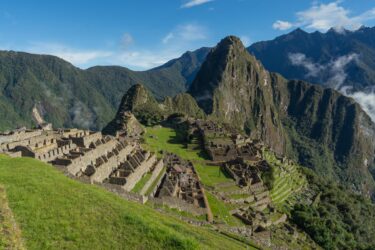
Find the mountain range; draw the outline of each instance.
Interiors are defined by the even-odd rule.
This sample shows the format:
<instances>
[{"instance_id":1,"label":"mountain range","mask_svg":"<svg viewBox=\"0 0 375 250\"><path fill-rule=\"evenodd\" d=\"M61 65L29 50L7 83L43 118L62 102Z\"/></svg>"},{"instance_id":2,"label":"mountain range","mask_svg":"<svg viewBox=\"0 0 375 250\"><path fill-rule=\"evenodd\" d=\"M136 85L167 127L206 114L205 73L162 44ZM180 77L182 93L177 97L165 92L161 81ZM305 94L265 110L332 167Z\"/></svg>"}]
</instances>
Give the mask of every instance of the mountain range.
<instances>
[{"instance_id":1,"label":"mountain range","mask_svg":"<svg viewBox=\"0 0 375 250\"><path fill-rule=\"evenodd\" d=\"M139 83L144 84L158 100L184 92L189 88L211 48L204 47L194 51L185 53L180 58L174 59L159 67L146 71L133 71L123 67L115 66L98 66L83 70L78 68L63 60L53 56L28 54L20 52L6 51L0 51L0 114L5 118L0 121L0 129L9 129L15 126L32 125L31 110L35 105L46 120L52 122L58 127L78 127L94 129L100 129L104 127L115 113L123 94L132 86ZM269 71L279 73L289 79L299 79L318 84L331 87L355 99L374 120L375 116L375 95L372 91L375 85L375 43L374 38L375 28L363 27L356 31L337 31L332 29L326 33L315 32L309 33L299 29L270 41L256 43L247 48Z\"/></svg>"},{"instance_id":2,"label":"mountain range","mask_svg":"<svg viewBox=\"0 0 375 250\"><path fill-rule=\"evenodd\" d=\"M354 100L331 88L324 88L318 85L331 86L323 79L337 79L323 70L327 64L336 72L342 86L348 86L354 91L371 89L375 85L371 76L375 66L370 55L374 44L372 37L373 28L363 28L354 32L339 32L332 30L326 33L307 33L299 29L272 41L257 43L248 48L244 47L239 39L231 36L224 39L214 48L204 48L183 54L180 58L172 60L161 66L147 71L139 72L116 66L100 66L82 70L57 57L9 51L0 52L0 103L0 129L9 129L17 126L32 125L31 110L35 107L47 122L52 122L55 127L78 127L99 130L112 120L110 128L114 128L120 119L113 118L120 103L123 108L118 111L118 115L127 110L132 111L142 123L151 124L172 113L183 113L190 116L203 117L230 124L255 139L259 139L280 154L284 154L323 175L338 180L363 194L370 195L375 192L374 139L375 127L370 118ZM289 78L299 78L322 84L310 84L300 80L288 80L279 74L270 71L280 72ZM128 97L121 97L130 89ZM317 76L308 71L318 71Z\"/></svg>"},{"instance_id":3,"label":"mountain range","mask_svg":"<svg viewBox=\"0 0 375 250\"><path fill-rule=\"evenodd\" d=\"M277 72L289 79L302 79L310 82L337 89L344 86L349 86L355 91L373 88L375 85L375 28L362 27L355 31L331 29L327 33L322 33L318 31L311 33L306 32L299 28L288 34L278 37L273 40L254 43L248 49L254 56L260 60L267 69L273 72Z\"/></svg>"},{"instance_id":4,"label":"mountain range","mask_svg":"<svg viewBox=\"0 0 375 250\"><path fill-rule=\"evenodd\" d=\"M298 80L287 80L279 74L268 72L254 56L250 55L239 39L235 37L227 37L220 42L208 55L190 88L189 92L209 117L218 122L225 122L249 134L252 138L260 140L277 152L295 159L305 166L315 169L318 173L341 181L346 184L353 185L356 190L366 194L372 194L375 189L375 182L369 170L374 165L375 142L375 126L369 117L356 102L334 90L311 84Z\"/></svg>"},{"instance_id":5,"label":"mountain range","mask_svg":"<svg viewBox=\"0 0 375 250\"><path fill-rule=\"evenodd\" d=\"M16 127L33 125L31 110L36 107L45 120L52 123L57 127L75 127L95 129L101 129L114 115L124 93L132 86L138 83L142 83L150 90L154 97L160 100L167 96L174 96L179 93L186 91L187 85L191 82L210 48L202 48L192 52L187 52L177 59L172 60L164 65L147 71L133 71L123 67L111 66L100 66L82 70L55 56L30 54L21 52L7 51L0 51L0 114L2 118L0 122L0 129L10 129Z\"/></svg>"},{"instance_id":6,"label":"mountain range","mask_svg":"<svg viewBox=\"0 0 375 250\"><path fill-rule=\"evenodd\" d=\"M317 173L330 179L339 181L350 188L368 196L372 195L375 190L375 183L371 171L374 167L375 143L375 126L370 118L354 100L343 95L338 91L298 80L288 80L276 73L271 73L264 68L261 62L249 53L238 38L230 36L221 41L217 46L210 51L189 88L188 93L179 94L174 97L168 97L163 101L157 101L146 87L138 84L130 88L123 98L115 118L102 132L114 135L118 131L123 129L126 122L124 114L128 111L132 112L143 124L152 125L157 124L166 117L176 113L198 118L207 118L218 123L225 123L247 134L252 138L261 141L280 155L285 155L307 167L314 169Z\"/></svg>"}]
</instances>

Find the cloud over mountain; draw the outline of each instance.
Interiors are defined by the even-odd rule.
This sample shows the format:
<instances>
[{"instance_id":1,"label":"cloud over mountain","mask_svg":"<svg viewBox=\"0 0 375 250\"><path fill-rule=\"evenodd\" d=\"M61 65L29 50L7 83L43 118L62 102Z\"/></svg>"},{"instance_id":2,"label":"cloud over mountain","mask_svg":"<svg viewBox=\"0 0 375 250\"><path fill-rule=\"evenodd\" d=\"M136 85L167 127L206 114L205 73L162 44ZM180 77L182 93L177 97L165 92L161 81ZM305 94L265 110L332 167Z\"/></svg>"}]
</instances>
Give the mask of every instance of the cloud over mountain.
<instances>
[{"instance_id":1,"label":"cloud over mountain","mask_svg":"<svg viewBox=\"0 0 375 250\"><path fill-rule=\"evenodd\" d=\"M345 8L341 5L342 1L335 1L330 3L320 3L314 2L312 6L305 10L300 11L296 13L297 20L293 22L282 20L278 20L273 24L273 28L279 30L285 30L289 29L293 27L304 27L313 30L326 31L334 26L339 32L344 29L355 30L361 27L364 22L375 19L375 7L358 15L351 15L350 9Z\"/></svg>"}]
</instances>

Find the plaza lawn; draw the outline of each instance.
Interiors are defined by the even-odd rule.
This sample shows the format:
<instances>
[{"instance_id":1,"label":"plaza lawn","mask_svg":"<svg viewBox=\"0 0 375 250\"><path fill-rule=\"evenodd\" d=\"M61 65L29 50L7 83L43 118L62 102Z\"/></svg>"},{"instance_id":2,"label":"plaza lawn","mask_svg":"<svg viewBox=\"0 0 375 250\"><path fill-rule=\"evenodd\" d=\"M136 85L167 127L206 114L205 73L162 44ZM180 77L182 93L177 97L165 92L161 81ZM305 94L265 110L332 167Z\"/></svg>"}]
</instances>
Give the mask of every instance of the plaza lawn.
<instances>
[{"instance_id":1,"label":"plaza lawn","mask_svg":"<svg viewBox=\"0 0 375 250\"><path fill-rule=\"evenodd\" d=\"M10 158L6 156L0 155L0 183L5 189L10 208L21 231L23 240L27 249L180 249L245 249L246 247L243 243L222 235L209 228L196 227L160 213L144 205L127 201L97 186L81 183L70 179L50 165L28 158Z\"/></svg>"}]
</instances>

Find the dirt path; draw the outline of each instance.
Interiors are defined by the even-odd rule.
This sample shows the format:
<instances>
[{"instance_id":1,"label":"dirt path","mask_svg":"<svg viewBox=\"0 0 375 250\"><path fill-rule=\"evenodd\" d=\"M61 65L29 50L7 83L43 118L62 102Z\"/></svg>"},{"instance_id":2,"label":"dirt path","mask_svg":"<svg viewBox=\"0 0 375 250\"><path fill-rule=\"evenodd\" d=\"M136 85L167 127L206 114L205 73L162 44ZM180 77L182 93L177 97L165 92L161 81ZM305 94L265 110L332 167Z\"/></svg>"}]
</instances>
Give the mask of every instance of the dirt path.
<instances>
[{"instance_id":1,"label":"dirt path","mask_svg":"<svg viewBox=\"0 0 375 250\"><path fill-rule=\"evenodd\" d=\"M21 235L21 231L16 222L12 212L9 206L6 194L5 188L0 185L0 249L5 249L14 250L25 249Z\"/></svg>"}]
</instances>

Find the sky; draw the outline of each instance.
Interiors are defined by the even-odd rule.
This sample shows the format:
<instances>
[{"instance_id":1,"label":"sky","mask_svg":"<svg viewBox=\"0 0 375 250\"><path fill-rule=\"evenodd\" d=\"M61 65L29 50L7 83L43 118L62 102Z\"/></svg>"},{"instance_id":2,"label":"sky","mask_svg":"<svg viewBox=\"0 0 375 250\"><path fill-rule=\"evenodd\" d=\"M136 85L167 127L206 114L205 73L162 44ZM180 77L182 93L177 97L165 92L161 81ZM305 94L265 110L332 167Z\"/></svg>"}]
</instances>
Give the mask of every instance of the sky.
<instances>
[{"instance_id":1,"label":"sky","mask_svg":"<svg viewBox=\"0 0 375 250\"><path fill-rule=\"evenodd\" d=\"M188 50L194 50L204 46L213 46L227 35L235 35L240 37L246 46L258 41L271 39L289 32L298 27L310 32L318 30L324 32L330 28L356 30L362 25L375 26L375 0L346 0L332 1L300 0L278 1L264 0L260 1L250 0L103 0L62 0L58 1L44 0L33 1L27 0L1 0L0 5L0 50L24 51L32 53L56 55L81 68L86 68L96 65L120 65L135 70L143 70L153 68L181 55Z\"/></svg>"}]
</instances>

